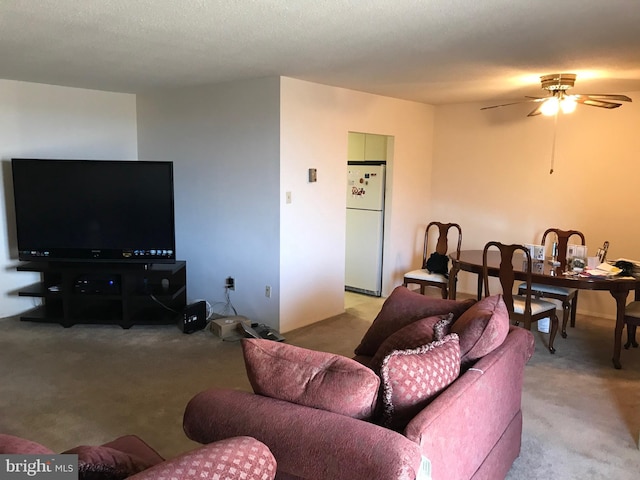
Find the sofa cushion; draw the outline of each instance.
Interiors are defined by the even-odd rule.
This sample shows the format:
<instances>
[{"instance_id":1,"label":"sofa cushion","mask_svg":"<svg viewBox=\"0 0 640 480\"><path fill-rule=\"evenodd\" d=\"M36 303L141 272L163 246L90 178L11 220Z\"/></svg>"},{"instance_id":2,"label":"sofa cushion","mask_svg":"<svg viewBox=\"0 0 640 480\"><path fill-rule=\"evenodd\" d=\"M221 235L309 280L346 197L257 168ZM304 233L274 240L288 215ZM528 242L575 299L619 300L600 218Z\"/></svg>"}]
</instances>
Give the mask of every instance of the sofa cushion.
<instances>
[{"instance_id":1,"label":"sofa cushion","mask_svg":"<svg viewBox=\"0 0 640 480\"><path fill-rule=\"evenodd\" d=\"M385 339L380 346L371 360L370 367L376 372L380 372L380 367L384 358L392 352L398 350L403 350L414 349L432 342L434 339L434 328L436 324L442 320L442 316L430 316L416 321L406 326L395 332Z\"/></svg>"},{"instance_id":2,"label":"sofa cushion","mask_svg":"<svg viewBox=\"0 0 640 480\"><path fill-rule=\"evenodd\" d=\"M383 304L381 310L364 336L359 345L355 350L355 355L365 355L374 356L386 338L402 328L420 319L433 316L453 313L454 321L475 302L474 298L461 301L430 297L414 292L403 286L395 288Z\"/></svg>"},{"instance_id":3,"label":"sofa cushion","mask_svg":"<svg viewBox=\"0 0 640 480\"><path fill-rule=\"evenodd\" d=\"M7 434L0 434L0 454L53 454L54 452L48 448L36 442L19 437Z\"/></svg>"},{"instance_id":4,"label":"sofa cushion","mask_svg":"<svg viewBox=\"0 0 640 480\"><path fill-rule=\"evenodd\" d=\"M460 354L459 339L456 334L451 334L439 341L435 341L415 349L394 351L384 358L380 371L382 382L381 393L382 411L378 422L384 426L399 431L403 429L416 414L427 406L436 396L456 379L460 372Z\"/></svg>"},{"instance_id":5,"label":"sofa cushion","mask_svg":"<svg viewBox=\"0 0 640 480\"><path fill-rule=\"evenodd\" d=\"M81 445L61 453L78 455L78 474L79 480L121 480L162 462L163 458L153 449L137 436L133 435L126 435L106 444L98 446Z\"/></svg>"},{"instance_id":6,"label":"sofa cushion","mask_svg":"<svg viewBox=\"0 0 640 480\"><path fill-rule=\"evenodd\" d=\"M459 335L460 341L461 360L463 368L489 353L505 341L509 328L509 314L501 294L484 298L476 303L458 318L451 327L451 332Z\"/></svg>"},{"instance_id":7,"label":"sofa cushion","mask_svg":"<svg viewBox=\"0 0 640 480\"><path fill-rule=\"evenodd\" d=\"M368 419L374 414L380 382L379 378L372 370L353 360L339 355L311 350L283 343L258 339L241 339L248 378L255 393L360 419Z\"/></svg>"}]
</instances>

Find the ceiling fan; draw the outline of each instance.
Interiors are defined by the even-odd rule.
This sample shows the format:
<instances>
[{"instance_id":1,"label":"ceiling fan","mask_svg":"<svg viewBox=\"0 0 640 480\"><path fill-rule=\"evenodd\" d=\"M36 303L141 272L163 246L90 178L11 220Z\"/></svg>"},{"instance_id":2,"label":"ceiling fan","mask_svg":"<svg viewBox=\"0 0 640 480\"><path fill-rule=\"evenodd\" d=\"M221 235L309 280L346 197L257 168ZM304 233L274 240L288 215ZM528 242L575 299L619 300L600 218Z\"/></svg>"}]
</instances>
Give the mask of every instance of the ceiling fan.
<instances>
[{"instance_id":1,"label":"ceiling fan","mask_svg":"<svg viewBox=\"0 0 640 480\"><path fill-rule=\"evenodd\" d=\"M610 109L616 108L621 106L620 101L631 102L631 98L625 95L615 94L568 94L567 91L574 86L577 74L561 73L541 76L541 88L548 91L550 95L546 97L535 97L525 96L528 100L484 107L481 110L489 109L523 103L537 103L536 108L529 113L528 116L534 116L542 114L547 115L554 115L561 111L564 113L569 113L573 112L578 104Z\"/></svg>"}]
</instances>

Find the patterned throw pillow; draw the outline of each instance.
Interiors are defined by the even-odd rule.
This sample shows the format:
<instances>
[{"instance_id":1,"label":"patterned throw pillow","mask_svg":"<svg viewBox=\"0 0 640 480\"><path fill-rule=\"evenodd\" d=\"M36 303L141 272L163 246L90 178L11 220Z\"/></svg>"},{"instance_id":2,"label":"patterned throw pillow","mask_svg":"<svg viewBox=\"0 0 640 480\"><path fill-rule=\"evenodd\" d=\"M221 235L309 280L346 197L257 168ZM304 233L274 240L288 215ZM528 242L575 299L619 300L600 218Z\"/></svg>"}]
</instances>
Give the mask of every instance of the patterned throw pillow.
<instances>
[{"instance_id":1,"label":"patterned throw pillow","mask_svg":"<svg viewBox=\"0 0 640 480\"><path fill-rule=\"evenodd\" d=\"M396 350L405 350L417 348L432 342L435 338L434 332L435 326L442 322L443 316L432 316L418 320L402 328L388 337L381 345L371 360L369 366L377 373L379 373L382 362L387 355Z\"/></svg>"},{"instance_id":2,"label":"patterned throw pillow","mask_svg":"<svg viewBox=\"0 0 640 480\"><path fill-rule=\"evenodd\" d=\"M416 349L396 351L389 354L382 362L381 373L382 386L381 393L382 411L379 423L384 426L399 431L404 429L411 419L431 402L434 398L457 378L460 372L460 356L459 339L456 334L451 334L442 339Z\"/></svg>"},{"instance_id":3,"label":"patterned throw pillow","mask_svg":"<svg viewBox=\"0 0 640 480\"><path fill-rule=\"evenodd\" d=\"M246 436L238 436L211 443L199 448L180 455L167 462L162 463L133 476L130 480L178 480L209 479L214 480L271 479L275 477L277 467L275 458L267 446L254 438Z\"/></svg>"},{"instance_id":4,"label":"patterned throw pillow","mask_svg":"<svg viewBox=\"0 0 640 480\"><path fill-rule=\"evenodd\" d=\"M451 324L452 324L454 320L454 316L451 312L447 315L442 316L440 320L434 325L433 330L434 331L433 340L436 341L442 340L444 337L450 333Z\"/></svg>"},{"instance_id":5,"label":"patterned throw pillow","mask_svg":"<svg viewBox=\"0 0 640 480\"><path fill-rule=\"evenodd\" d=\"M475 299L470 299L459 301L430 297L414 292L403 286L399 286L394 289L382 306L381 310L355 350L355 355L374 356L382 344L388 337L402 328L420 319L433 316L453 313L455 320L464 312L475 303Z\"/></svg>"},{"instance_id":6,"label":"patterned throw pillow","mask_svg":"<svg viewBox=\"0 0 640 480\"><path fill-rule=\"evenodd\" d=\"M155 450L135 435L125 435L105 444L97 446L81 445L61 453L78 455L78 480L122 480L160 463L164 460Z\"/></svg>"},{"instance_id":7,"label":"patterned throw pillow","mask_svg":"<svg viewBox=\"0 0 640 480\"><path fill-rule=\"evenodd\" d=\"M79 480L123 480L154 465L144 462L141 458L109 447L101 446L79 446L62 453L69 454L78 454L78 476Z\"/></svg>"},{"instance_id":8,"label":"patterned throw pillow","mask_svg":"<svg viewBox=\"0 0 640 480\"><path fill-rule=\"evenodd\" d=\"M351 359L339 355L311 350L270 340L252 339L241 339L246 370L254 393L336 413L360 419L368 419L374 415L380 381L379 377L370 369Z\"/></svg>"}]
</instances>

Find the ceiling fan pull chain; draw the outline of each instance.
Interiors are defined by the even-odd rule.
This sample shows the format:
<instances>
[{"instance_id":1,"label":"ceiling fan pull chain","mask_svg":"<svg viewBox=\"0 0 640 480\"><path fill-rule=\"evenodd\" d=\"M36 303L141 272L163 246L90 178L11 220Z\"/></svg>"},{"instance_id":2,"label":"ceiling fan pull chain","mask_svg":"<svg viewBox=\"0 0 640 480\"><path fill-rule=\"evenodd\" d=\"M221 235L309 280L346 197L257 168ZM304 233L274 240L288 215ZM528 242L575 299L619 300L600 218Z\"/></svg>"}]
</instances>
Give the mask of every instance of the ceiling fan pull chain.
<instances>
[{"instance_id":1,"label":"ceiling fan pull chain","mask_svg":"<svg viewBox=\"0 0 640 480\"><path fill-rule=\"evenodd\" d=\"M550 170L549 175L553 174L554 168L555 155L556 141L557 129L558 117L559 113L557 110L554 116L553 138L553 139L551 155L551 159Z\"/></svg>"}]
</instances>

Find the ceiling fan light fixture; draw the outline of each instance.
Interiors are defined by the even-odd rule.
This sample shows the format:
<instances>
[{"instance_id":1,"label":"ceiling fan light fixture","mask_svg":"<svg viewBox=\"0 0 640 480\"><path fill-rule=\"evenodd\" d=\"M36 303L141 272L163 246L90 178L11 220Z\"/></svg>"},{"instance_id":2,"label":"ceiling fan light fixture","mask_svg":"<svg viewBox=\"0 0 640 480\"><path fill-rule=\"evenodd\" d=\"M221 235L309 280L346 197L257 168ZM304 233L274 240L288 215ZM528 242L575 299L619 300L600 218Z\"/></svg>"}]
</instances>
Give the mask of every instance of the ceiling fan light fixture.
<instances>
[{"instance_id":1,"label":"ceiling fan light fixture","mask_svg":"<svg viewBox=\"0 0 640 480\"><path fill-rule=\"evenodd\" d=\"M560 107L563 113L566 114L573 113L577 106L577 102L576 100L573 96L569 95L563 97L560 102Z\"/></svg>"},{"instance_id":2,"label":"ceiling fan light fixture","mask_svg":"<svg viewBox=\"0 0 640 480\"><path fill-rule=\"evenodd\" d=\"M544 101L540 108L541 113L546 116L552 116L557 114L560 108L559 103L560 103L558 98L554 96L549 98Z\"/></svg>"},{"instance_id":3,"label":"ceiling fan light fixture","mask_svg":"<svg viewBox=\"0 0 640 480\"><path fill-rule=\"evenodd\" d=\"M608 109L619 108L622 104L617 102L632 102L631 98L625 95L619 94L589 94L569 95L568 90L574 86L576 78L576 74L564 73L540 76L541 87L548 92L549 96L541 98L528 96L526 100L519 102L513 102L482 107L481 110L491 109L501 107L522 103L536 103L537 107L528 114L529 118L535 116L542 114L546 116L555 116L560 110L564 113L571 113L575 110L578 103L583 105Z\"/></svg>"},{"instance_id":4,"label":"ceiling fan light fixture","mask_svg":"<svg viewBox=\"0 0 640 480\"><path fill-rule=\"evenodd\" d=\"M540 77L541 83L542 88L552 92L559 91L565 91L571 88L575 85L576 74L560 73L562 74L553 74L545 75Z\"/></svg>"}]
</instances>

